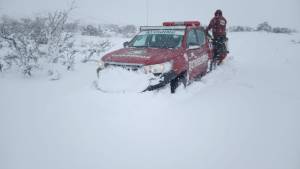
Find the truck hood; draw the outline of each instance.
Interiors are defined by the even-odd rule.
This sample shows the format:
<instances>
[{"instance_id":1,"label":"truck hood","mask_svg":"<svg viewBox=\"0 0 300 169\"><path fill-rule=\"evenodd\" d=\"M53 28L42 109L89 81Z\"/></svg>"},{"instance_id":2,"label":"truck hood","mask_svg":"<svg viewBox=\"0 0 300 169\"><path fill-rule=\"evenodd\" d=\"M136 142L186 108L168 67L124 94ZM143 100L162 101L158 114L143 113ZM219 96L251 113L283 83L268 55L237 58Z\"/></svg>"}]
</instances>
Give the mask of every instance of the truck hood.
<instances>
[{"instance_id":1,"label":"truck hood","mask_svg":"<svg viewBox=\"0 0 300 169\"><path fill-rule=\"evenodd\" d=\"M180 49L169 49L149 48L124 48L107 54L101 59L105 62L117 62L122 63L139 64L148 65L153 64L157 64L169 61L173 59L179 53Z\"/></svg>"}]
</instances>

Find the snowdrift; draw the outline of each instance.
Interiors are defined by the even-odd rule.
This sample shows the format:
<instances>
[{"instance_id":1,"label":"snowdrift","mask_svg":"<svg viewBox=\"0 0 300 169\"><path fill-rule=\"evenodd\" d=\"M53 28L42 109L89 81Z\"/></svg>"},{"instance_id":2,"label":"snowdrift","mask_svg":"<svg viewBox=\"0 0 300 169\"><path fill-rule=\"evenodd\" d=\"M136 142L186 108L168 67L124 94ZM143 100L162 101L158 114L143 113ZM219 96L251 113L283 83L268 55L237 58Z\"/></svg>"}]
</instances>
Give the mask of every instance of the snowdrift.
<instances>
[{"instance_id":1,"label":"snowdrift","mask_svg":"<svg viewBox=\"0 0 300 169\"><path fill-rule=\"evenodd\" d=\"M300 92L299 59L300 45L292 42L300 40L300 34L287 35L263 33L231 33L229 37L230 41L230 53L224 64L198 82L193 83L185 89L181 85L175 95L171 95L168 89L143 93L105 93L94 89L93 82L96 78L96 63L78 64L73 72L65 73L62 79L57 81L49 81L39 75L31 79L25 79L19 75L12 74L0 74L0 168L21 169L27 168L34 169L52 169L56 168L73 169L91 168L128 169L144 169L148 168L165 169L201 168L246 169L263 169L267 168L278 169L299 169L300 137ZM119 40L120 47L124 40Z\"/></svg>"}]
</instances>

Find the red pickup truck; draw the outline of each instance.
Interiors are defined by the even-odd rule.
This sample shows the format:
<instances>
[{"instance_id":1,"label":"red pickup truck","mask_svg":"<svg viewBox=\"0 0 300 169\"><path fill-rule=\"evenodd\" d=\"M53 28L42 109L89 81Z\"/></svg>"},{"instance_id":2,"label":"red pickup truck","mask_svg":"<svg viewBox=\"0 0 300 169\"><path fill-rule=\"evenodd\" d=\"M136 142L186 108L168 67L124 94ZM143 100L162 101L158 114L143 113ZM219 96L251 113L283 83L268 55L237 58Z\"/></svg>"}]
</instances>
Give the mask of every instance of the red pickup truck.
<instances>
[{"instance_id":1,"label":"red pickup truck","mask_svg":"<svg viewBox=\"0 0 300 169\"><path fill-rule=\"evenodd\" d=\"M101 82L102 73L105 69L119 67L129 72L142 72L142 74L148 75L150 79L148 79L147 86L141 91L148 91L155 90L170 84L170 92L174 94L176 89L181 81L185 86L194 80L200 78L206 74L208 66L208 62L212 57L212 46L207 37L204 30L199 21L186 21L184 22L164 22L162 26L144 26L140 27L140 32L130 41L123 44L124 48L112 52L107 54L101 58L97 72L99 79L98 86L102 89ZM125 79L118 83L122 84ZM133 82L133 87L137 82ZM118 76L114 78L117 79ZM121 74L120 77L122 79Z\"/></svg>"}]
</instances>

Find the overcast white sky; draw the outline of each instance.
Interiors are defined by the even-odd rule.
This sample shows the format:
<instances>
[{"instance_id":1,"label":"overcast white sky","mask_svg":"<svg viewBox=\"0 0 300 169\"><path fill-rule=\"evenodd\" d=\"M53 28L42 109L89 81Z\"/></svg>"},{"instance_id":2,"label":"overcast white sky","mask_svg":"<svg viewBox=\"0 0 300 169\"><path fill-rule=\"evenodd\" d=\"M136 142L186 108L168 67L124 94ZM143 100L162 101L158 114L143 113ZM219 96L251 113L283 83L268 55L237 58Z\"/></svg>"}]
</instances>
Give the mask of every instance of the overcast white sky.
<instances>
[{"instance_id":1,"label":"overcast white sky","mask_svg":"<svg viewBox=\"0 0 300 169\"><path fill-rule=\"evenodd\" d=\"M177 0L149 0L149 25L157 25L164 21L174 20L179 21L196 19L201 21L202 23L207 24L212 16L215 10L219 8L223 10L224 15L227 19L230 25L242 25L255 26L263 21L267 21L273 26L291 27L300 30L300 0L283 0L279 1L271 0ZM76 0L76 6L78 7L73 13L73 18L78 19L85 22L102 23L131 24L142 25L146 25L146 0ZM67 8L71 4L71 0L0 0L0 15L5 14L9 16L19 17L37 14L44 14L50 11Z\"/></svg>"}]
</instances>

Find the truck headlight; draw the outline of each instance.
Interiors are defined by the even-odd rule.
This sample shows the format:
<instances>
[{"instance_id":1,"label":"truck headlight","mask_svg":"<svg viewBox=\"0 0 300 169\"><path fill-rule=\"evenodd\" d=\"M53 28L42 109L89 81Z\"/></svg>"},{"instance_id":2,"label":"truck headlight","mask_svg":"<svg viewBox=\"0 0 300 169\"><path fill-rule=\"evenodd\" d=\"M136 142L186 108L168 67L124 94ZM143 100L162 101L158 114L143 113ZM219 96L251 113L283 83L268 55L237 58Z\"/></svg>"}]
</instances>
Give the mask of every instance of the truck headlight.
<instances>
[{"instance_id":1,"label":"truck headlight","mask_svg":"<svg viewBox=\"0 0 300 169\"><path fill-rule=\"evenodd\" d=\"M163 64L148 65L144 66L145 73L165 73L171 71L172 69L173 64L172 61L168 61L170 62L161 63Z\"/></svg>"}]
</instances>

